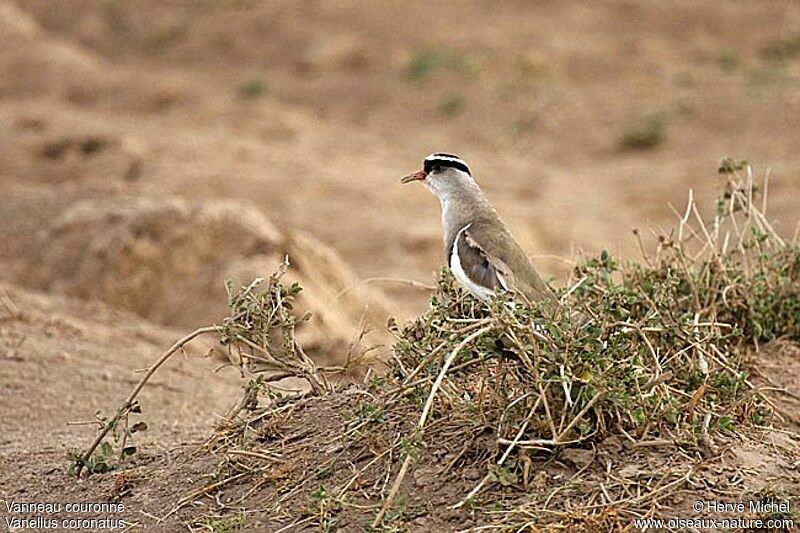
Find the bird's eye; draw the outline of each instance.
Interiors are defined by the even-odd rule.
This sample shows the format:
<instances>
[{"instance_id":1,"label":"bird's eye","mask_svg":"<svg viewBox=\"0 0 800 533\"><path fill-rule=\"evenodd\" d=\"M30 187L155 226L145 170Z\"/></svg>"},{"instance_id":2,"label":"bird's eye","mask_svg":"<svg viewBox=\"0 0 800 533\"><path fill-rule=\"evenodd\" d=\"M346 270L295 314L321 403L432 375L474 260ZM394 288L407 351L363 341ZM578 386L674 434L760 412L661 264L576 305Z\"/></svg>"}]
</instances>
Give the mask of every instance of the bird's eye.
<instances>
[{"instance_id":1,"label":"bird's eye","mask_svg":"<svg viewBox=\"0 0 800 533\"><path fill-rule=\"evenodd\" d=\"M443 167L439 165L434 165L432 169L434 173L435 172L441 172Z\"/></svg>"}]
</instances>

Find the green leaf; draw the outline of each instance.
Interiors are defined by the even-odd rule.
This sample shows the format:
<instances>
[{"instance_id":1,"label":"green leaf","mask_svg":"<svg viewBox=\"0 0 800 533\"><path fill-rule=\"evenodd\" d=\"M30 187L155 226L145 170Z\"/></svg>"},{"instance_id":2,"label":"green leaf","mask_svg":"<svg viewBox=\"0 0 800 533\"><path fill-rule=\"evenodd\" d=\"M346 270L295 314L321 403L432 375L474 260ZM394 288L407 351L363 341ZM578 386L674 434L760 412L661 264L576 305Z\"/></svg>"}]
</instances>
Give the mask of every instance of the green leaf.
<instances>
[{"instance_id":1,"label":"green leaf","mask_svg":"<svg viewBox=\"0 0 800 533\"><path fill-rule=\"evenodd\" d=\"M100 452L101 456L108 456L113 455L113 449L110 443L106 442L103 442L100 447Z\"/></svg>"},{"instance_id":2,"label":"green leaf","mask_svg":"<svg viewBox=\"0 0 800 533\"><path fill-rule=\"evenodd\" d=\"M512 472L506 468L499 465L495 465L492 469L492 473L495 480L503 486L512 486L516 484L518 480L517 475Z\"/></svg>"}]
</instances>

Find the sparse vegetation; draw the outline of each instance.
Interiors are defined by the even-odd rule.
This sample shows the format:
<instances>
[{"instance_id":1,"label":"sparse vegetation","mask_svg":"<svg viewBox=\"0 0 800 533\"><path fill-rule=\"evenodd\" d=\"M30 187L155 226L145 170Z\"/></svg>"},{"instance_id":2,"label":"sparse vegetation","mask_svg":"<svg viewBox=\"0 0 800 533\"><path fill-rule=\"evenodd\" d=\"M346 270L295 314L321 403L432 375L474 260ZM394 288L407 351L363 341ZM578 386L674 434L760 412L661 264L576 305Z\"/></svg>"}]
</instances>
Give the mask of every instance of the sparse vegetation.
<instances>
[{"instance_id":1,"label":"sparse vegetation","mask_svg":"<svg viewBox=\"0 0 800 533\"><path fill-rule=\"evenodd\" d=\"M245 99L252 99L260 97L268 93L268 87L262 80L254 79L242 83L238 86L237 91L239 97Z\"/></svg>"},{"instance_id":2,"label":"sparse vegetation","mask_svg":"<svg viewBox=\"0 0 800 533\"><path fill-rule=\"evenodd\" d=\"M135 448L126 451L127 438L137 431L142 431L147 429L146 423L138 422L129 428L129 414L134 413L141 413L141 408L136 398L152 376L175 352L184 348L186 344L198 336L208 333L216 332L217 327L211 326L196 330L179 340L145 371L143 376L126 399L118 408L114 415L110 417L101 417L97 413L97 422L99 426L99 431L92 443L81 455L75 451L69 452L70 464L69 471L79 477L85 467L89 473L93 473L92 467L97 464L98 457L94 455L99 446L103 460L102 470L106 472L114 469L116 465L107 463L109 453L113 451L113 447L105 440L110 432L115 442L120 442L120 459L135 452ZM124 429L120 434L120 423ZM136 431L130 431L135 427Z\"/></svg>"},{"instance_id":3,"label":"sparse vegetation","mask_svg":"<svg viewBox=\"0 0 800 533\"><path fill-rule=\"evenodd\" d=\"M111 441L103 440L100 444L100 448L95 454L84 458L82 453L77 448L71 448L67 453L68 464L67 471L71 476L79 473L84 466L90 474L103 474L121 469L126 460L130 459L137 451L136 447L130 442L135 434L147 430L147 423L141 420L133 424L129 424L128 417L132 414L142 414L142 409L137 402L133 402L129 408L122 414L112 419L103 415L99 410L95 414L95 422L101 429L107 426L111 429Z\"/></svg>"},{"instance_id":4,"label":"sparse vegetation","mask_svg":"<svg viewBox=\"0 0 800 533\"><path fill-rule=\"evenodd\" d=\"M718 164L718 173L726 175L734 174L743 171L747 168L747 160L743 159L738 159L730 157L723 157Z\"/></svg>"},{"instance_id":5,"label":"sparse vegetation","mask_svg":"<svg viewBox=\"0 0 800 533\"><path fill-rule=\"evenodd\" d=\"M736 51L730 50L726 50L717 55L717 63L722 70L726 72L731 72L735 70L739 67L741 63L741 59L739 55Z\"/></svg>"},{"instance_id":6,"label":"sparse vegetation","mask_svg":"<svg viewBox=\"0 0 800 533\"><path fill-rule=\"evenodd\" d=\"M511 127L511 136L516 139L524 137L535 131L538 123L536 117L530 117L526 118L520 118L514 121Z\"/></svg>"},{"instance_id":7,"label":"sparse vegetation","mask_svg":"<svg viewBox=\"0 0 800 533\"><path fill-rule=\"evenodd\" d=\"M792 74L787 70L786 65L780 62L771 63L769 62L749 70L747 74L747 83L750 90L749 94L752 95L757 91L768 87L774 85L785 83L793 79Z\"/></svg>"},{"instance_id":8,"label":"sparse vegetation","mask_svg":"<svg viewBox=\"0 0 800 533\"><path fill-rule=\"evenodd\" d=\"M466 106L466 100L463 94L455 92L449 94L443 98L438 107L440 114L446 117L452 117L461 113Z\"/></svg>"},{"instance_id":9,"label":"sparse vegetation","mask_svg":"<svg viewBox=\"0 0 800 533\"><path fill-rule=\"evenodd\" d=\"M320 393L330 389L330 385L323 374L318 372L315 364L305 353L295 337L295 328L298 322L308 320L312 317L309 312L298 318L292 313L294 299L302 289L296 282L287 287L281 281L289 265L287 258L269 279L260 278L238 291L228 282L229 304L232 314L219 325L220 342L228 348L229 357L251 380L246 390L245 401L237 409L253 405L262 389L266 390L273 400L282 399L282 394L270 387L268 382L290 376L303 377L314 392Z\"/></svg>"},{"instance_id":10,"label":"sparse vegetation","mask_svg":"<svg viewBox=\"0 0 800 533\"><path fill-rule=\"evenodd\" d=\"M452 51L441 49L431 49L416 53L410 60L407 66L407 75L412 81L419 82L425 81L438 71L448 71L463 72L471 70L471 64L464 55Z\"/></svg>"},{"instance_id":11,"label":"sparse vegetation","mask_svg":"<svg viewBox=\"0 0 800 533\"><path fill-rule=\"evenodd\" d=\"M632 150L651 150L663 145L666 140L666 120L663 114L654 114L647 117L624 132L621 139L621 145L623 149Z\"/></svg>"},{"instance_id":12,"label":"sparse vegetation","mask_svg":"<svg viewBox=\"0 0 800 533\"><path fill-rule=\"evenodd\" d=\"M764 57L773 60L785 60L794 58L800 55L800 33L796 33L791 35L777 39L764 47L763 52Z\"/></svg>"},{"instance_id":13,"label":"sparse vegetation","mask_svg":"<svg viewBox=\"0 0 800 533\"><path fill-rule=\"evenodd\" d=\"M782 336L800 340L800 247L786 244L771 229L752 203L752 183L726 171L729 178L724 198L727 207L708 228L691 200L675 234L661 236L656 252L643 263L621 264L605 252L576 266L574 283L560 293L561 308L517 306L511 297L498 298L486 306L461 293L447 271L443 272L429 312L397 333L396 362L392 367L393 384L383 391L384 412L408 408L410 413L419 409L419 399L427 398L418 425L405 424L405 438L415 437L430 453L450 435L471 435L488 426L497 443L487 459L489 472L459 504L476 497L481 488L492 482L511 487L526 475L523 467L525 454L575 446L620 433L635 442L667 440L692 444L707 454L713 454L709 433L731 431L737 426L764 422L772 412L767 402L753 390L743 358L748 347ZM719 230L740 213L748 212L746 224L736 227L734 243L729 249ZM418 458L408 451L397 480Z\"/></svg>"},{"instance_id":14,"label":"sparse vegetation","mask_svg":"<svg viewBox=\"0 0 800 533\"><path fill-rule=\"evenodd\" d=\"M131 443L134 434L148 430L148 424L142 420L131 424L128 417L132 414L141 415L141 408L138 402L134 401L126 408L121 410L112 418L105 416L98 410L95 414L95 419L92 423L96 423L101 430L106 427L110 429L111 441L103 440L99 442L99 448L96 453L85 456L77 449L69 449L68 454L68 474L77 476L84 467L91 474L95 473L100 474L118 470L137 452L137 447Z\"/></svg>"}]
</instances>

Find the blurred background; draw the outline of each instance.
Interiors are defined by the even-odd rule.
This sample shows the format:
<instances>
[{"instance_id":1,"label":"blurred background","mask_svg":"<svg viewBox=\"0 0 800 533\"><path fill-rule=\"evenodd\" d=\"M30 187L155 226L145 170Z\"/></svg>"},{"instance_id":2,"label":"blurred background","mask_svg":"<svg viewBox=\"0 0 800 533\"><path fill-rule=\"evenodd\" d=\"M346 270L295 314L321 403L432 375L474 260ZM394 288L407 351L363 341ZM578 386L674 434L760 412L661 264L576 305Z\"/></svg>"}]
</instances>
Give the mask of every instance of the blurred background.
<instances>
[{"instance_id":1,"label":"blurred background","mask_svg":"<svg viewBox=\"0 0 800 533\"><path fill-rule=\"evenodd\" d=\"M295 265L294 276L306 285L306 304L322 317L309 342L324 343L334 333L344 339L370 317L380 327L389 313L404 319L424 311L427 293L404 283L366 282L371 278L403 278L430 284L443 260L438 202L421 186L400 186L398 178L419 167L424 156L437 150L457 153L469 162L477 180L541 269L559 286L579 250L592 254L604 248L629 258L639 254L631 229L670 227L690 190L710 209L722 183L716 167L723 155L748 159L759 178L769 174L770 217L787 236L794 233L800 212L800 4L792 0L534 1L282 0L0 0L0 279L18 286L105 302L165 326L192 327L225 317L224 278L243 280L269 273L287 252Z\"/></svg>"}]
</instances>

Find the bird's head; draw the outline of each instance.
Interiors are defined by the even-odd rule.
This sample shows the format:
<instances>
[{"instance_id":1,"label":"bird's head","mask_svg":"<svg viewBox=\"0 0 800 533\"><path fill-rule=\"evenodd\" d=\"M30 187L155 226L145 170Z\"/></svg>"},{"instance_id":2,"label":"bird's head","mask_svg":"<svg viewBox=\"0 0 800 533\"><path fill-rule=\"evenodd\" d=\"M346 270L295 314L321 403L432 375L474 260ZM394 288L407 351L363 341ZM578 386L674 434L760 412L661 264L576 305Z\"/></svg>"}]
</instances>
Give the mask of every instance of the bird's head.
<instances>
[{"instance_id":1,"label":"bird's head","mask_svg":"<svg viewBox=\"0 0 800 533\"><path fill-rule=\"evenodd\" d=\"M440 197L444 197L475 184L468 166L461 158L455 155L440 152L429 155L423 160L423 168L402 178L400 183L408 183L414 181L422 181L430 191Z\"/></svg>"}]
</instances>

